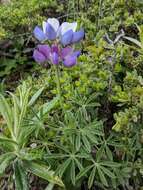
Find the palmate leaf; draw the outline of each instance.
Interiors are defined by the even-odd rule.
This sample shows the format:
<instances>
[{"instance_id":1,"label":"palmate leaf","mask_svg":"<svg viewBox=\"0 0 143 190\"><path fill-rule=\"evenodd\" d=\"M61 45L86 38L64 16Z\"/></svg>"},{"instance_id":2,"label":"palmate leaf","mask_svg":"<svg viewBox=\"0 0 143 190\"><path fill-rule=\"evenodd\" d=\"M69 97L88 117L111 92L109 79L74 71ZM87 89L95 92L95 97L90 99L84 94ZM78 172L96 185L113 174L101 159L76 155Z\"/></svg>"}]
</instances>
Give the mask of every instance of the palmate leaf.
<instances>
[{"instance_id":1,"label":"palmate leaf","mask_svg":"<svg viewBox=\"0 0 143 190\"><path fill-rule=\"evenodd\" d=\"M12 152L8 152L10 153L7 153L0 155L0 174L3 174L5 170L10 164L13 159L14 161L15 156Z\"/></svg>"},{"instance_id":2,"label":"palmate leaf","mask_svg":"<svg viewBox=\"0 0 143 190\"><path fill-rule=\"evenodd\" d=\"M47 165L39 164L35 162L29 161L24 161L24 165L28 170L29 171L35 175L44 179L50 182L51 183L56 184L63 187L64 185L61 179L57 176L56 176L54 171L50 170L49 166L48 168Z\"/></svg>"},{"instance_id":3,"label":"palmate leaf","mask_svg":"<svg viewBox=\"0 0 143 190\"><path fill-rule=\"evenodd\" d=\"M22 162L18 161L13 164L14 174L15 184L16 190L27 190L29 189L28 185L27 176L26 170L24 168L22 164Z\"/></svg>"}]
</instances>

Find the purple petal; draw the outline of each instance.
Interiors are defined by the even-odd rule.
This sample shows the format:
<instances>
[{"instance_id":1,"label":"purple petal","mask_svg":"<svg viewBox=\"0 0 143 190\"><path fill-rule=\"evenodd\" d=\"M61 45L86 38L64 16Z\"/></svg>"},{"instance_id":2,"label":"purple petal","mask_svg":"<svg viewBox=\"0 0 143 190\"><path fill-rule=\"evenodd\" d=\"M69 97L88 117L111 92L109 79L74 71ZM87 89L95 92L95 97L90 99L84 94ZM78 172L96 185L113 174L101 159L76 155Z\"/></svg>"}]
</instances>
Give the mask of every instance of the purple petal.
<instances>
[{"instance_id":1,"label":"purple petal","mask_svg":"<svg viewBox=\"0 0 143 190\"><path fill-rule=\"evenodd\" d=\"M51 49L48 45L38 45L38 49L40 53L41 52L48 60L50 56Z\"/></svg>"},{"instance_id":2,"label":"purple petal","mask_svg":"<svg viewBox=\"0 0 143 190\"><path fill-rule=\"evenodd\" d=\"M55 53L59 54L59 49L57 45L52 45L51 50L53 52L57 52Z\"/></svg>"},{"instance_id":3,"label":"purple petal","mask_svg":"<svg viewBox=\"0 0 143 190\"><path fill-rule=\"evenodd\" d=\"M38 41L42 41L46 40L46 36L40 27L36 26L33 32L36 39L40 40Z\"/></svg>"},{"instance_id":4,"label":"purple petal","mask_svg":"<svg viewBox=\"0 0 143 190\"><path fill-rule=\"evenodd\" d=\"M76 32L74 32L73 36L72 43L74 43L78 42L83 39L85 34L83 29L80 30Z\"/></svg>"},{"instance_id":5,"label":"purple petal","mask_svg":"<svg viewBox=\"0 0 143 190\"><path fill-rule=\"evenodd\" d=\"M33 57L36 62L42 63L46 61L46 57L40 52L38 50L34 50Z\"/></svg>"},{"instance_id":6,"label":"purple petal","mask_svg":"<svg viewBox=\"0 0 143 190\"><path fill-rule=\"evenodd\" d=\"M74 50L70 47L66 47L62 49L61 54L61 58L63 59L67 56L71 54L73 51Z\"/></svg>"},{"instance_id":7,"label":"purple petal","mask_svg":"<svg viewBox=\"0 0 143 190\"><path fill-rule=\"evenodd\" d=\"M53 27L48 23L47 22L46 33L48 40L55 40L56 38L57 33L55 31Z\"/></svg>"},{"instance_id":8,"label":"purple petal","mask_svg":"<svg viewBox=\"0 0 143 190\"><path fill-rule=\"evenodd\" d=\"M72 41L73 36L73 32L74 31L70 30L68 31L63 35L61 37L61 42L64 46L69 45Z\"/></svg>"},{"instance_id":9,"label":"purple petal","mask_svg":"<svg viewBox=\"0 0 143 190\"><path fill-rule=\"evenodd\" d=\"M55 52L54 51L51 55L51 62L56 65L59 63L59 57L57 53Z\"/></svg>"},{"instance_id":10,"label":"purple petal","mask_svg":"<svg viewBox=\"0 0 143 190\"><path fill-rule=\"evenodd\" d=\"M79 57L81 53L81 52L82 51L78 50L74 52L73 52L72 56L74 56Z\"/></svg>"},{"instance_id":11,"label":"purple petal","mask_svg":"<svg viewBox=\"0 0 143 190\"><path fill-rule=\"evenodd\" d=\"M77 57L75 56L70 56L66 57L66 58L63 63L66 67L71 67L75 65L77 61Z\"/></svg>"}]
</instances>

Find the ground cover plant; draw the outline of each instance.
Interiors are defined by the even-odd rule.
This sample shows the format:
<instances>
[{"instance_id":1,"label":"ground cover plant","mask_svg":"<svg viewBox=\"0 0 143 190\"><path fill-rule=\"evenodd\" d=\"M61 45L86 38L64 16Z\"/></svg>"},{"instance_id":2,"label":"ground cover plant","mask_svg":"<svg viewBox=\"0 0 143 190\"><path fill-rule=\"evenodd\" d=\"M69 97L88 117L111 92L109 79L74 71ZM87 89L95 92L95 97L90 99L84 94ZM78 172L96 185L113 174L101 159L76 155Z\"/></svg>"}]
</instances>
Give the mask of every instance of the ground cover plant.
<instances>
[{"instance_id":1,"label":"ground cover plant","mask_svg":"<svg viewBox=\"0 0 143 190\"><path fill-rule=\"evenodd\" d=\"M0 189L7 190L71 190L143 190L143 184L143 74L142 70L143 58L143 4L141 0L115 0L77 0L55 1L45 0L41 1L35 0L11 0L7 1L3 0L0 3L0 119Z\"/></svg>"}]
</instances>

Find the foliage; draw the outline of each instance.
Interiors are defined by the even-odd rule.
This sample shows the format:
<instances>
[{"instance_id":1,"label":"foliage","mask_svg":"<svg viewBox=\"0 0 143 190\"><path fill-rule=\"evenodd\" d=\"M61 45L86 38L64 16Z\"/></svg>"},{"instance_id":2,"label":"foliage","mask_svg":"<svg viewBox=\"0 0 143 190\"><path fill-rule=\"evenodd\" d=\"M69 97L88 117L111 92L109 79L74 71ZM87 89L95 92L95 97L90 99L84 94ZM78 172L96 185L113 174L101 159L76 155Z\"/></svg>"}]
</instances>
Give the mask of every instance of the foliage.
<instances>
[{"instance_id":1,"label":"foliage","mask_svg":"<svg viewBox=\"0 0 143 190\"><path fill-rule=\"evenodd\" d=\"M143 189L143 130L142 126L143 120L143 68L142 64L143 58L142 46L143 32L142 18L143 14L142 1L138 0L130 0L126 1L122 0L102 0L98 1L90 0L68 0L61 3L63 1L38 1L34 0L28 1L26 0L14 1L8 6L4 5L0 7L0 35L3 43L4 38L9 41L12 41L12 45L6 46L7 43L2 44L2 55L0 59L0 76L2 80L0 87L1 94L0 105L0 110L1 114L0 121L0 150L1 154L0 159L0 170L1 176L0 189L4 189L6 180L6 187L13 188L14 182L17 189L24 189L37 187L40 189L54 189L52 190L71 189L95 189L106 190ZM69 21L78 20L79 24L85 28L86 34L84 42L79 47L83 49L77 65L71 69L60 67L60 81L63 98L63 106L64 112L61 112L61 108L58 100L56 86L56 78L53 68L48 65L48 69L43 69L38 65L33 66L32 53L36 43L31 34L33 27L44 19L51 17L60 17L61 21L67 20ZM21 87L18 79L13 86L11 72L16 70L16 75L24 73L19 80L26 80ZM62 185L61 179L66 187L60 187L54 184ZM45 179L51 182L47 186ZM17 86L15 93L11 93L15 88ZM8 89L10 94L5 94ZM40 178L34 178L35 174ZM9 176L15 176L13 179Z\"/></svg>"},{"instance_id":2,"label":"foliage","mask_svg":"<svg viewBox=\"0 0 143 190\"><path fill-rule=\"evenodd\" d=\"M39 162L41 157L37 152L34 156L29 155L28 150L29 148L25 146L28 145L29 138L31 138L32 133L36 133L39 127L42 127L42 123L38 123L39 115L37 111L33 117L29 118L28 117L30 110L30 106L32 106L42 92L43 88L39 89L29 100L30 88L27 88L26 83L22 84L24 85L18 87L18 96L13 95L15 94L10 93L12 103L8 102L1 94L0 105L0 111L2 115L5 122L3 127L4 132L2 133L0 137L1 151L2 153L0 157L1 161L0 173L3 174L3 173L7 167L13 165L15 184L15 189L25 189L23 190L29 189L28 181L26 176L28 171L51 182L51 183L55 183L62 186L62 182L47 165L37 163L39 158ZM51 101L53 102L48 103L46 110L44 109L45 105L42 105L39 111L44 110L43 113L44 114L48 113L49 109L47 108L52 105L51 109L55 105L55 100ZM42 156L42 151L41 154Z\"/></svg>"}]
</instances>

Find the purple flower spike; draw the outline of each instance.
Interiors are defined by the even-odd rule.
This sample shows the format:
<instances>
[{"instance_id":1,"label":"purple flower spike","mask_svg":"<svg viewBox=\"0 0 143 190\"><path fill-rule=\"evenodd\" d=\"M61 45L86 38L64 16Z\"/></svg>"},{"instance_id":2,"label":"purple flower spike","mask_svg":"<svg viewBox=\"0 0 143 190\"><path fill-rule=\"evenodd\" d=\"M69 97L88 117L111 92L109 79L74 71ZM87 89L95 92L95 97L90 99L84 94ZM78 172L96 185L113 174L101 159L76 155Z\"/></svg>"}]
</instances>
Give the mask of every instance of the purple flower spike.
<instances>
[{"instance_id":1,"label":"purple flower spike","mask_svg":"<svg viewBox=\"0 0 143 190\"><path fill-rule=\"evenodd\" d=\"M59 63L59 57L57 53L56 52L52 52L54 53L51 53L51 58L50 58L52 63L56 65Z\"/></svg>"},{"instance_id":2,"label":"purple flower spike","mask_svg":"<svg viewBox=\"0 0 143 190\"><path fill-rule=\"evenodd\" d=\"M46 61L46 57L40 52L38 50L34 50L33 57L36 62L42 63Z\"/></svg>"},{"instance_id":3,"label":"purple flower spike","mask_svg":"<svg viewBox=\"0 0 143 190\"><path fill-rule=\"evenodd\" d=\"M76 43L82 40L83 39L85 34L83 29L80 30L76 32L74 32L73 36L72 43Z\"/></svg>"},{"instance_id":4,"label":"purple flower spike","mask_svg":"<svg viewBox=\"0 0 143 190\"><path fill-rule=\"evenodd\" d=\"M67 31L64 35L61 36L61 42L64 46L68 45L72 42L73 34L73 30L71 30Z\"/></svg>"},{"instance_id":5,"label":"purple flower spike","mask_svg":"<svg viewBox=\"0 0 143 190\"><path fill-rule=\"evenodd\" d=\"M44 41L48 38L46 36L40 27L36 26L33 32L36 39L40 41Z\"/></svg>"},{"instance_id":6,"label":"purple flower spike","mask_svg":"<svg viewBox=\"0 0 143 190\"><path fill-rule=\"evenodd\" d=\"M67 56L63 63L66 67L70 67L74 66L77 62L77 58L78 57L74 56L70 55L72 56Z\"/></svg>"}]
</instances>

